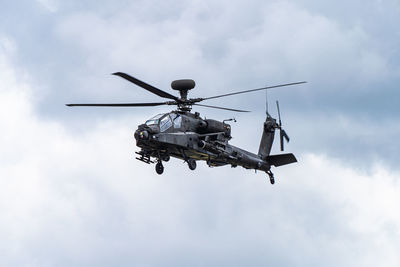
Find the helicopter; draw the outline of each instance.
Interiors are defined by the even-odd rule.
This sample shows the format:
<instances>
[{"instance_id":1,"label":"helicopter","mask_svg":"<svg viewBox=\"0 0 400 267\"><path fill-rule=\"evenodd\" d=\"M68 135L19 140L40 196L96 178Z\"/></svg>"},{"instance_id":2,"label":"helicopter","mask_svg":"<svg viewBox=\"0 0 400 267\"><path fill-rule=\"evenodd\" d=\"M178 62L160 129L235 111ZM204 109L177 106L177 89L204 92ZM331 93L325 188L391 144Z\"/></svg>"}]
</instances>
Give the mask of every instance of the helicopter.
<instances>
[{"instance_id":1,"label":"helicopter","mask_svg":"<svg viewBox=\"0 0 400 267\"><path fill-rule=\"evenodd\" d=\"M227 121L237 120L231 119L220 121L212 119L203 119L198 112L191 112L193 106L197 106L239 112L248 112L250 111L209 105L198 104L202 101L263 90L306 83L305 81L270 86L224 94L203 98L188 98L188 92L195 87L195 81L191 79L174 80L171 84L171 88L179 92L180 97L175 96L127 74L122 72L112 73L160 97L168 99L170 101L145 103L66 104L66 106L107 107L148 107L166 105L176 106L176 110L159 114L140 124L134 133L136 144L141 150L136 152L136 159L148 164L155 164L155 172L160 175L164 172L163 162L168 162L171 157L180 159L187 163L190 170L196 170L197 161L205 161L209 167L217 167L227 165L234 167L240 166L246 169L251 169L263 171L268 175L271 184L275 183L274 175L271 170L271 166L277 167L297 162L296 157L291 153L270 155L276 129L279 130L281 152L284 151L284 141L289 142L289 137L282 127L279 105L277 100L278 121L266 111L266 118L263 124L263 130L258 152L257 154L245 150L230 144L229 141L232 137L231 132L231 125Z\"/></svg>"}]
</instances>

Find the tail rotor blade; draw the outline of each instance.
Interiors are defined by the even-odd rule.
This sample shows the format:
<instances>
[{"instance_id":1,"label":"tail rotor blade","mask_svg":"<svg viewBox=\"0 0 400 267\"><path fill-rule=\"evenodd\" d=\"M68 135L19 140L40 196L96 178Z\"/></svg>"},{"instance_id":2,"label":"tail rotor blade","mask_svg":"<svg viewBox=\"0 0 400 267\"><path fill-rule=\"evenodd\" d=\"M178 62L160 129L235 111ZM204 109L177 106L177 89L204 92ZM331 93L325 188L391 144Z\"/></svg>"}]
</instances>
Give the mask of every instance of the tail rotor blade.
<instances>
[{"instance_id":1,"label":"tail rotor blade","mask_svg":"<svg viewBox=\"0 0 400 267\"><path fill-rule=\"evenodd\" d=\"M276 103L278 115L279 124L275 127L278 128L280 131L280 145L281 151L284 151L284 141L289 142L290 139L286 132L282 127L282 124L280 110L279 103L277 100Z\"/></svg>"},{"instance_id":2,"label":"tail rotor blade","mask_svg":"<svg viewBox=\"0 0 400 267\"><path fill-rule=\"evenodd\" d=\"M279 103L277 100L276 102L278 114L279 123L279 127L281 127L282 123L281 125L281 117L280 112Z\"/></svg>"},{"instance_id":3,"label":"tail rotor blade","mask_svg":"<svg viewBox=\"0 0 400 267\"><path fill-rule=\"evenodd\" d=\"M289 143L290 139L286 132L284 132L286 131L282 129L281 132L283 136L287 143L288 141Z\"/></svg>"}]
</instances>

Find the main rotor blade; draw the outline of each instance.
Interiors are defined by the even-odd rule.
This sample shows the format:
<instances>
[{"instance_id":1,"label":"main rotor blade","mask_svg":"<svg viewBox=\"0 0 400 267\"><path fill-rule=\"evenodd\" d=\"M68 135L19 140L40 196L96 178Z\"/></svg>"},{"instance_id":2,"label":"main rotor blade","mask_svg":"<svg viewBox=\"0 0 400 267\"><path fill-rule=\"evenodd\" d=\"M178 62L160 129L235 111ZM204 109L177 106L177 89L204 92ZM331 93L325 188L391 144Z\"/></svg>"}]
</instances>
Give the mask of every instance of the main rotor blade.
<instances>
[{"instance_id":1,"label":"main rotor blade","mask_svg":"<svg viewBox=\"0 0 400 267\"><path fill-rule=\"evenodd\" d=\"M166 98L172 99L176 101L180 101L178 100L180 99L164 91L146 83L135 78L125 73L119 72L117 72L112 74L123 78L147 90L161 97Z\"/></svg>"},{"instance_id":2,"label":"main rotor blade","mask_svg":"<svg viewBox=\"0 0 400 267\"><path fill-rule=\"evenodd\" d=\"M214 106L207 105L194 103L193 105L201 106L211 108L226 110L237 112L249 112L251 111L242 110L234 109L226 108L222 107Z\"/></svg>"},{"instance_id":3,"label":"main rotor blade","mask_svg":"<svg viewBox=\"0 0 400 267\"><path fill-rule=\"evenodd\" d=\"M230 93L226 94L220 95L204 98L201 99L204 100L205 100L217 98L234 95L239 94L252 92L262 90L270 89L280 87L295 85L299 84L308 83L305 81L301 81L303 82L297 82L293 83L283 84L272 86L265 87L261 88L247 90Z\"/></svg>"},{"instance_id":4,"label":"main rotor blade","mask_svg":"<svg viewBox=\"0 0 400 267\"><path fill-rule=\"evenodd\" d=\"M98 107L140 107L153 106L166 105L170 103L168 102L159 102L155 103L114 103L90 104L67 104L65 105L71 107L75 106L79 106Z\"/></svg>"}]
</instances>

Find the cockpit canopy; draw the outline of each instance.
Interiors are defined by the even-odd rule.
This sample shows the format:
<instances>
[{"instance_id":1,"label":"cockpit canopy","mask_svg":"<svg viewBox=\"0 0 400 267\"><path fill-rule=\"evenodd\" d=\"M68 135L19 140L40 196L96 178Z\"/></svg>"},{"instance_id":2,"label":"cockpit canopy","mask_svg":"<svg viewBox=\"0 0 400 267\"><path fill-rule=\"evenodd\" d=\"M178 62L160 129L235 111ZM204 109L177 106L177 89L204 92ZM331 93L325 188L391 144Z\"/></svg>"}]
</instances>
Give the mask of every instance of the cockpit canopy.
<instances>
[{"instance_id":1,"label":"cockpit canopy","mask_svg":"<svg viewBox=\"0 0 400 267\"><path fill-rule=\"evenodd\" d=\"M145 122L146 125L151 126L155 126L159 127L160 131L160 132L164 132L171 128L172 127L176 129L182 128L181 127L182 122L182 118L179 114L171 112L172 113L160 114L159 114L151 118Z\"/></svg>"},{"instance_id":2,"label":"cockpit canopy","mask_svg":"<svg viewBox=\"0 0 400 267\"><path fill-rule=\"evenodd\" d=\"M152 125L157 125L159 123L159 119L166 114L159 114L155 116L146 121L145 124L149 126Z\"/></svg>"}]
</instances>

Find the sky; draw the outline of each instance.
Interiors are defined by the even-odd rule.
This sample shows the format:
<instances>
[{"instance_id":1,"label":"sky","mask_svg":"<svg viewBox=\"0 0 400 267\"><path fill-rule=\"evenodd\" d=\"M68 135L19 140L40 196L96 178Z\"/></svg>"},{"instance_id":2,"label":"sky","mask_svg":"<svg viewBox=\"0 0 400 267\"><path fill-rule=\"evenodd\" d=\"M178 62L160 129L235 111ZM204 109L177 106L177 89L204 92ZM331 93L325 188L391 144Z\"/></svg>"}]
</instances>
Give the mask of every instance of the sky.
<instances>
[{"instance_id":1,"label":"sky","mask_svg":"<svg viewBox=\"0 0 400 267\"><path fill-rule=\"evenodd\" d=\"M0 266L330 266L400 266L400 232L400 171L398 160L400 125L398 108L400 73L400 4L399 0L333 1L300 0L294 1L181 1L177 0L117 1L2 0L0 12L0 148ZM159 102L160 98L111 74L118 71L125 72L173 94L169 84L175 79L190 78L197 82L190 97L204 97L277 84L304 81L309 83L268 91L269 112L276 117L275 101L279 99L284 127L291 139L285 150L296 155L298 163L273 169L277 182L272 187L264 173L228 167L209 168L201 161L193 172L181 160L173 159L166 164L163 176L156 175L153 166L135 160L133 133L138 125L157 113L168 112L170 107L130 109L68 108L65 103L94 102ZM265 114L265 93L259 92L211 100L205 103L253 111L245 114L201 108L194 109L203 116L220 120L236 117L237 122L232 124L232 144L257 153ZM281 153L276 143L272 153Z\"/></svg>"}]
</instances>

